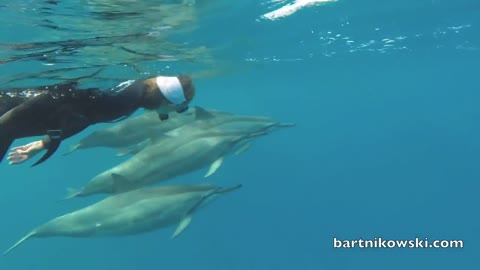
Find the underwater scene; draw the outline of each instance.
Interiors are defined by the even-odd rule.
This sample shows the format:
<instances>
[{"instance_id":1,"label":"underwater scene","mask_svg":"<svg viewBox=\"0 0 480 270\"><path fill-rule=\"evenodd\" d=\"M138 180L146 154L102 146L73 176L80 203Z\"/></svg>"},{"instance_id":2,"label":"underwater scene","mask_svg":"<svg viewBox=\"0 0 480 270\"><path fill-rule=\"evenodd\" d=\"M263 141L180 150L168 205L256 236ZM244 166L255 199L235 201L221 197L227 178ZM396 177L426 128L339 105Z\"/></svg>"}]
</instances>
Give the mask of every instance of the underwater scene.
<instances>
[{"instance_id":1,"label":"underwater scene","mask_svg":"<svg viewBox=\"0 0 480 270\"><path fill-rule=\"evenodd\" d=\"M0 269L96 270L101 269L315 270L322 269L478 269L480 219L476 216L480 186L480 105L480 0L383 0L208 0L20 0L0 2L0 207L2 215L0 221Z\"/></svg>"}]
</instances>

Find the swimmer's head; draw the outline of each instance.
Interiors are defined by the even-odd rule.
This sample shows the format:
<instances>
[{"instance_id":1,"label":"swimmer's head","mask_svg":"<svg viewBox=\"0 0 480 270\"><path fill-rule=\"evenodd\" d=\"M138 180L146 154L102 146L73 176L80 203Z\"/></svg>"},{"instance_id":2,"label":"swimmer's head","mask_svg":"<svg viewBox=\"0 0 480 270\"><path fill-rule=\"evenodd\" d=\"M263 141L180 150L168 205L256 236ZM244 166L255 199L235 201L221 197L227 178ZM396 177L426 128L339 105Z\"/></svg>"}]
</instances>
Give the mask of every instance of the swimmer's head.
<instances>
[{"instance_id":1,"label":"swimmer's head","mask_svg":"<svg viewBox=\"0 0 480 270\"><path fill-rule=\"evenodd\" d=\"M146 92L144 107L151 110L156 110L159 114L166 114L173 112L182 113L186 111L195 94L195 87L190 76L182 75L180 76L160 76L146 80L145 83L147 91Z\"/></svg>"}]
</instances>

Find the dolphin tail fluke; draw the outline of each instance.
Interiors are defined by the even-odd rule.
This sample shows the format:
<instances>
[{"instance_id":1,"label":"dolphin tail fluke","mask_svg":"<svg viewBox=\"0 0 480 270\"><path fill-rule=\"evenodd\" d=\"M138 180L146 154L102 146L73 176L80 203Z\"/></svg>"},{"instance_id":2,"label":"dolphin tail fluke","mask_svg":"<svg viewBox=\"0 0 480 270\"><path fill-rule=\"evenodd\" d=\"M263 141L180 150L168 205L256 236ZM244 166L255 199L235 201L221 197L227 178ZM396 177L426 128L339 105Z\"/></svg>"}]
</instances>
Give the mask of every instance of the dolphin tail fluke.
<instances>
[{"instance_id":1,"label":"dolphin tail fluke","mask_svg":"<svg viewBox=\"0 0 480 270\"><path fill-rule=\"evenodd\" d=\"M66 156L74 152L80 148L81 146L80 142L79 144L77 144L70 146L68 150L66 150L68 151L64 153L63 156Z\"/></svg>"},{"instance_id":2,"label":"dolphin tail fluke","mask_svg":"<svg viewBox=\"0 0 480 270\"><path fill-rule=\"evenodd\" d=\"M37 233L34 231L32 231L21 239L6 251L3 254L3 256L7 255L9 253L14 249L16 248L24 242L29 239Z\"/></svg>"}]
</instances>

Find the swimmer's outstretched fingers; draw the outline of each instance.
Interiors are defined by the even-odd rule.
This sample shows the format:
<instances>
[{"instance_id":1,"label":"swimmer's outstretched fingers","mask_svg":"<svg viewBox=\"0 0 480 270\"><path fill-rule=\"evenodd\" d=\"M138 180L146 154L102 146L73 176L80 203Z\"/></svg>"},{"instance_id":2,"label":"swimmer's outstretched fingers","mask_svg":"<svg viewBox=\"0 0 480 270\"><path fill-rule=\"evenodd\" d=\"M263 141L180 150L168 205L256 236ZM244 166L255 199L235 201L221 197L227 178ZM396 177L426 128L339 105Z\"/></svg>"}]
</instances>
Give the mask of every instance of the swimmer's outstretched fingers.
<instances>
[{"instance_id":1,"label":"swimmer's outstretched fingers","mask_svg":"<svg viewBox=\"0 0 480 270\"><path fill-rule=\"evenodd\" d=\"M40 152L40 151L44 150L43 142L40 140L25 145L12 148L7 158L9 162L10 165L13 165L20 164L28 160Z\"/></svg>"}]
</instances>

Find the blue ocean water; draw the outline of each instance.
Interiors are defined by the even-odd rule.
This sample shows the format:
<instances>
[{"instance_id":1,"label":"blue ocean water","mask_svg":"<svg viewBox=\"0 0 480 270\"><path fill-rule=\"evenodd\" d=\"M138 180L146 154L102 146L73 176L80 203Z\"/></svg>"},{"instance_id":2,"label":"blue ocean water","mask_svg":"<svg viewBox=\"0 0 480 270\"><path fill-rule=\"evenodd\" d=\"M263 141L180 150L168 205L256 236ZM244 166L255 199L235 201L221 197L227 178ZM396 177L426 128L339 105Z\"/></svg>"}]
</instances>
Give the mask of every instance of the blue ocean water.
<instances>
[{"instance_id":1,"label":"blue ocean water","mask_svg":"<svg viewBox=\"0 0 480 270\"><path fill-rule=\"evenodd\" d=\"M259 139L243 155L227 157L221 168L207 180L200 171L174 179L168 183L212 183L224 186L243 184L243 189L222 198L195 215L191 225L178 239L169 240L174 227L142 235L114 238L73 239L69 238L32 239L7 256L0 258L0 269L147 269L151 268L206 269L478 269L479 221L476 214L480 173L477 168L480 146L478 75L480 59L480 2L475 0L367 1L340 0L336 2L301 9L290 16L274 21L262 19L261 15L280 7L268 1L212 1L200 7L194 31L180 31L166 38L184 45L204 46L210 50L171 62L129 58L106 45L99 48L92 44L74 48L78 54L66 54L68 46L53 45L40 50L64 48L56 53L67 60L85 61L84 67L99 62L113 65L107 72L112 79L135 79L141 75L118 63L138 63L147 74L167 72L200 72L204 66L219 68L212 76L199 77L196 82L198 91L193 104L240 114L270 116L280 121L296 123L296 127L275 132ZM30 230L55 217L98 201L102 196L59 202L68 187L80 187L97 174L122 161L106 149L85 150L63 158L61 152L92 131L107 126L102 124L92 127L63 143L60 151L46 163L32 169L29 163L10 167L5 161L1 165L0 207L3 211L0 226L0 243L5 250ZM108 20L91 27L91 32L70 32L41 26L41 4L19 0L17 4L1 5L0 50L2 80L76 63L50 60L53 56L5 61L19 52L4 44L55 41L107 33ZM344 240L384 238L391 240L429 239L464 240L462 249L335 249L333 237ZM60 14L76 14L87 22L95 16L84 11L102 1L79 1L73 5L57 1L49 6L58 18L42 23L76 28L74 17ZM113 20L120 33L134 27L153 33L149 24L128 24L128 15ZM129 46L150 46L137 36L124 42ZM187 55L193 48L175 47L174 54ZM155 1L136 1L148 7ZM30 142L30 138L16 141L15 145ZM106 80L101 87L114 85Z\"/></svg>"}]
</instances>

